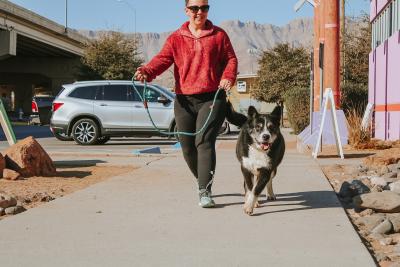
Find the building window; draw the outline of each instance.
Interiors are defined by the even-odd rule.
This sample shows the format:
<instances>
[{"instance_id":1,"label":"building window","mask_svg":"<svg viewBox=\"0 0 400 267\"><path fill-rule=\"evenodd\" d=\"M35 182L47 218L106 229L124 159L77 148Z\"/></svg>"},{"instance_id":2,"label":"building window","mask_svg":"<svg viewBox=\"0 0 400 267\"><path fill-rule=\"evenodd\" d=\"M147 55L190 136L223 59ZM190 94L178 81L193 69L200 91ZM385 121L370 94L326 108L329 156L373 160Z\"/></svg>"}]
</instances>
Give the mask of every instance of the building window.
<instances>
[{"instance_id":1,"label":"building window","mask_svg":"<svg viewBox=\"0 0 400 267\"><path fill-rule=\"evenodd\" d=\"M391 3L389 9L390 7L390 35L393 35L395 32L395 15L393 11L394 11L394 2Z\"/></svg>"},{"instance_id":2,"label":"building window","mask_svg":"<svg viewBox=\"0 0 400 267\"><path fill-rule=\"evenodd\" d=\"M246 93L247 90L247 86L246 81L238 81L237 84L237 91L240 93Z\"/></svg>"},{"instance_id":3,"label":"building window","mask_svg":"<svg viewBox=\"0 0 400 267\"><path fill-rule=\"evenodd\" d=\"M394 10L395 16L395 31L399 31L400 29L400 0L395 0L394 4L395 6Z\"/></svg>"},{"instance_id":4,"label":"building window","mask_svg":"<svg viewBox=\"0 0 400 267\"><path fill-rule=\"evenodd\" d=\"M372 50L383 43L398 31L400 30L400 0L393 0L381 13L380 15L376 17L372 24Z\"/></svg>"}]
</instances>

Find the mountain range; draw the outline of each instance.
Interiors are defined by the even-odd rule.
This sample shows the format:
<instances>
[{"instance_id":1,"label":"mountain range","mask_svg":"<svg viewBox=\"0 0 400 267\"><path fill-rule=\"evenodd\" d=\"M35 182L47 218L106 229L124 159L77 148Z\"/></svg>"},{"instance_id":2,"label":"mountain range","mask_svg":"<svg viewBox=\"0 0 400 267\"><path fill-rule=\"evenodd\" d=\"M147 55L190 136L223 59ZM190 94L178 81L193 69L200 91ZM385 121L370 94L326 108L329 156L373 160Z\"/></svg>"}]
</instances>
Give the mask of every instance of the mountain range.
<instances>
[{"instance_id":1,"label":"mountain range","mask_svg":"<svg viewBox=\"0 0 400 267\"><path fill-rule=\"evenodd\" d=\"M223 22L218 26L224 29L229 35L239 61L239 74L249 74L256 73L258 69L258 60L263 51L271 48L280 43L289 43L296 47L299 46L311 47L313 35L313 22L311 18L304 18L291 21L287 24L282 26L277 26L270 24L259 24L255 22L242 22L238 20L232 20ZM137 37L139 44L140 55L146 62L159 52L168 36L172 32L164 32L162 33L137 33ZM155 82L168 87L173 87L173 77L172 68L158 78ZM100 32L96 31L90 31L80 30L79 33L91 38L96 38ZM128 37L133 37L133 34L127 34Z\"/></svg>"}]
</instances>

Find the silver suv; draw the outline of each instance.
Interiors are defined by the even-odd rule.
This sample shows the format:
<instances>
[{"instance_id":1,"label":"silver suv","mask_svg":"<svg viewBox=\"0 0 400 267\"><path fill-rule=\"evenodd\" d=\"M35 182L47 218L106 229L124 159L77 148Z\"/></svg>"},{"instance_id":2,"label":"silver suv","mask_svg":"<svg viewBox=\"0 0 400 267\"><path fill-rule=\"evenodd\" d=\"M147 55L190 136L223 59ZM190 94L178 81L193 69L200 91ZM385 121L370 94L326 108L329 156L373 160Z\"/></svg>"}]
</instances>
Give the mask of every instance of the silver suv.
<instances>
[{"instance_id":1,"label":"silver suv","mask_svg":"<svg viewBox=\"0 0 400 267\"><path fill-rule=\"evenodd\" d=\"M61 140L67 140L71 137L80 145L104 144L112 137L150 135L160 135L153 127L142 102L139 96L134 89L131 81L87 81L64 85L53 103L50 128L54 135ZM173 131L175 127L173 104L175 94L162 87L154 84L148 84L147 96L149 111L156 125L162 130ZM142 96L143 94L144 84L135 82L135 85Z\"/></svg>"}]
</instances>

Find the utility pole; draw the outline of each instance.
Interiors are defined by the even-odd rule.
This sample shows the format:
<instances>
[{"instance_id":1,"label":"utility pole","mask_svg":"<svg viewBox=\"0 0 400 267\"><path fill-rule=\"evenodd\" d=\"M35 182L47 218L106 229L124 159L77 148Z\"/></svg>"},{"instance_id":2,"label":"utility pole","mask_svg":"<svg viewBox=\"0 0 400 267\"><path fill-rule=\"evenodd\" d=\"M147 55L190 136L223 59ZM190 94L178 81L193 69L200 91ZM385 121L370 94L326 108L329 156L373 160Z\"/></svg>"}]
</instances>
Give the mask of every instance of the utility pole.
<instances>
[{"instance_id":1,"label":"utility pole","mask_svg":"<svg viewBox=\"0 0 400 267\"><path fill-rule=\"evenodd\" d=\"M313 74L314 82L313 80L314 87L314 104L313 102L314 111L319 111L322 102L322 98L321 91L323 91L321 82L322 72L320 61L321 57L320 48L321 48L320 44L321 32L320 24L321 18L321 4L319 1L314 8L314 41L313 45L314 49L314 76Z\"/></svg>"},{"instance_id":2,"label":"utility pole","mask_svg":"<svg viewBox=\"0 0 400 267\"><path fill-rule=\"evenodd\" d=\"M346 28L345 30L346 21L345 8L346 0L341 0L341 11L340 24L340 28L341 36L340 34L341 46L341 77L342 75L341 79L342 85L344 85L346 81L345 74L346 76L346 64L345 59L346 61L346 57L345 48L346 50L345 44L345 40Z\"/></svg>"},{"instance_id":3,"label":"utility pole","mask_svg":"<svg viewBox=\"0 0 400 267\"><path fill-rule=\"evenodd\" d=\"M314 40L313 44L314 50L314 111L319 111L322 101L324 90L328 88L332 89L335 100L335 104L338 109L340 106L340 68L341 64L340 57L341 53L340 40L340 7L339 0L299 0L294 7L295 11L299 10L306 2L310 3L314 8Z\"/></svg>"},{"instance_id":4,"label":"utility pole","mask_svg":"<svg viewBox=\"0 0 400 267\"><path fill-rule=\"evenodd\" d=\"M68 0L65 0L65 33L69 32L68 31Z\"/></svg>"},{"instance_id":5,"label":"utility pole","mask_svg":"<svg viewBox=\"0 0 400 267\"><path fill-rule=\"evenodd\" d=\"M339 4L339 0L322 0L324 7L324 22L323 26L324 30L325 47L324 51L325 57L324 62L324 89L328 88L332 88L333 93L335 101L335 104L338 109L340 108L340 41L340 30L339 32L340 25L339 10L340 12Z\"/></svg>"}]
</instances>

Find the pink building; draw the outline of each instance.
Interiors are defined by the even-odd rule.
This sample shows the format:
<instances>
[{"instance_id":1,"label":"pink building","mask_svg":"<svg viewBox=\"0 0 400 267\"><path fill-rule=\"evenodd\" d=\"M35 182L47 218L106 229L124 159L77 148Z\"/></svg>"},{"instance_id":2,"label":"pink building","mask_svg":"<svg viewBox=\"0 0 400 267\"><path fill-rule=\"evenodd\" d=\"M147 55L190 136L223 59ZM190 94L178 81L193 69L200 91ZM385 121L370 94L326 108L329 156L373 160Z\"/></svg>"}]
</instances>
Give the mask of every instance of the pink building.
<instances>
[{"instance_id":1,"label":"pink building","mask_svg":"<svg viewBox=\"0 0 400 267\"><path fill-rule=\"evenodd\" d=\"M372 25L372 51L369 57L369 103L374 104L374 114L373 125L376 138L384 140L400 140L400 0L370 0L370 18Z\"/></svg>"}]
</instances>

